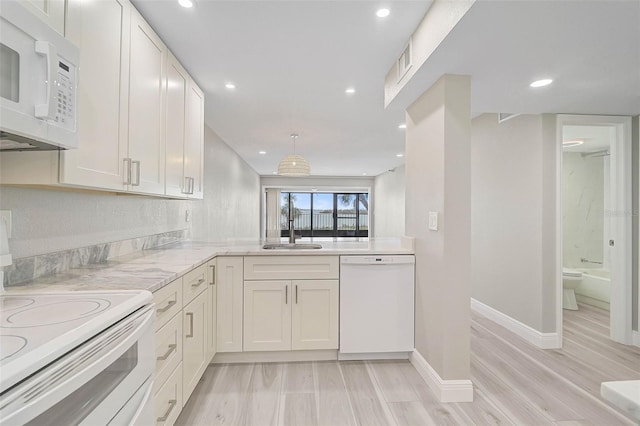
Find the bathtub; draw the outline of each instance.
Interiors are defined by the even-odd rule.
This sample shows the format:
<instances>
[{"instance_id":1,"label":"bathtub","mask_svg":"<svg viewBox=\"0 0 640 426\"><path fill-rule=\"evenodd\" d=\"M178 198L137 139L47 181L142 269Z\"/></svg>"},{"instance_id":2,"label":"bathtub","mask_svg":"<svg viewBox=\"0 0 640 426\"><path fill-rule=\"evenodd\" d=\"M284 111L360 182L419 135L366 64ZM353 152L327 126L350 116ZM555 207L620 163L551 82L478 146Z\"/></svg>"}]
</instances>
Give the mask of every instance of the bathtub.
<instances>
[{"instance_id":1,"label":"bathtub","mask_svg":"<svg viewBox=\"0 0 640 426\"><path fill-rule=\"evenodd\" d=\"M583 279L581 283L575 291L576 298L579 302L595 306L604 309L609 310L611 288L610 271L603 269L583 268L579 269L583 274Z\"/></svg>"}]
</instances>

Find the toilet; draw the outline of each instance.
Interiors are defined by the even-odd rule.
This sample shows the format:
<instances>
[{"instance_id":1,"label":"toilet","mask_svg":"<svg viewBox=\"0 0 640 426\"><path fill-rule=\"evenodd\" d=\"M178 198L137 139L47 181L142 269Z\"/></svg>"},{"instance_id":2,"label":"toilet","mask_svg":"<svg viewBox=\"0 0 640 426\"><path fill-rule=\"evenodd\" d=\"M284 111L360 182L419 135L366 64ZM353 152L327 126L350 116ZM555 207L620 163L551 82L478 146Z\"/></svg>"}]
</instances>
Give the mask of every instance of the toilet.
<instances>
[{"instance_id":1,"label":"toilet","mask_svg":"<svg viewBox=\"0 0 640 426\"><path fill-rule=\"evenodd\" d=\"M579 286L582 281L582 272L577 270L563 267L563 309L574 310L578 310L578 308L575 293L575 289Z\"/></svg>"}]
</instances>

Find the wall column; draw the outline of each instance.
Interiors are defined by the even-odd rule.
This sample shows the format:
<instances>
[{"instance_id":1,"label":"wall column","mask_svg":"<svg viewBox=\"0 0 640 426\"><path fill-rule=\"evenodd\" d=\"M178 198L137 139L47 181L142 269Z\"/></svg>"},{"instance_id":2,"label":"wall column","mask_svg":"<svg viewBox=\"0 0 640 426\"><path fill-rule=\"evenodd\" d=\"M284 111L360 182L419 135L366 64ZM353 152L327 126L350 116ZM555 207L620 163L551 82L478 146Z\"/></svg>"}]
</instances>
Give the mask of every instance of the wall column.
<instances>
[{"instance_id":1,"label":"wall column","mask_svg":"<svg viewBox=\"0 0 640 426\"><path fill-rule=\"evenodd\" d=\"M471 226L470 146L471 132L470 101L470 76L444 75L409 107L406 114L406 180L405 219L406 235L415 238L416 263L416 319L414 364L442 401L470 401L474 397L470 379L470 272ZM438 212L438 231L428 230L429 212Z\"/></svg>"}]
</instances>

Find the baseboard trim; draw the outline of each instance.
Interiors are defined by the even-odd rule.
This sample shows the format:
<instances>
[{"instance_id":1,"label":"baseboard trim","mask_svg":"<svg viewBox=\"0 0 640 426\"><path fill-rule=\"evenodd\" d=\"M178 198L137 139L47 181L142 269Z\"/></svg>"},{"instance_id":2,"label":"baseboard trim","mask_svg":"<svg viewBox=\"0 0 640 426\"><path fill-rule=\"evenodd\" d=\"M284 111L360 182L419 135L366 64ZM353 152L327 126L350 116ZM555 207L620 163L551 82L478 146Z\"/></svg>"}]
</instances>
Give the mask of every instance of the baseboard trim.
<instances>
[{"instance_id":1,"label":"baseboard trim","mask_svg":"<svg viewBox=\"0 0 640 426\"><path fill-rule=\"evenodd\" d=\"M430 365L416 349L409 356L409 360L429 387L438 397L440 402L473 402L473 386L471 380L443 380L435 370Z\"/></svg>"},{"instance_id":2,"label":"baseboard trim","mask_svg":"<svg viewBox=\"0 0 640 426\"><path fill-rule=\"evenodd\" d=\"M338 360L379 360L402 359L409 359L410 355L410 352L395 352L373 353L342 353L338 352Z\"/></svg>"},{"instance_id":3,"label":"baseboard trim","mask_svg":"<svg viewBox=\"0 0 640 426\"><path fill-rule=\"evenodd\" d=\"M488 318L520 336L528 342L542 349L554 349L563 347L558 333L543 333L499 311L472 298L471 301L471 309L476 312Z\"/></svg>"},{"instance_id":4,"label":"baseboard trim","mask_svg":"<svg viewBox=\"0 0 640 426\"><path fill-rule=\"evenodd\" d=\"M246 352L220 352L216 354L211 362L212 364L227 363L245 363L268 362L287 362L310 361L325 361L338 359L337 350L309 350L307 351L274 351Z\"/></svg>"}]
</instances>

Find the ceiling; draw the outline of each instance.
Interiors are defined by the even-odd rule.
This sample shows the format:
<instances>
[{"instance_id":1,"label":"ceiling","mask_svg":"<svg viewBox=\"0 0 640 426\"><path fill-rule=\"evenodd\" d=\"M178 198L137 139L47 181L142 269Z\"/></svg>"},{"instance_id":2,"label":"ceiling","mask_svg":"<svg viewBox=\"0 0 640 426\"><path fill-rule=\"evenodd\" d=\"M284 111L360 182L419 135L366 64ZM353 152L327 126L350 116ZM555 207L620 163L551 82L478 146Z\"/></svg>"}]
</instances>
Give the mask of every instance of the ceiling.
<instances>
[{"instance_id":1,"label":"ceiling","mask_svg":"<svg viewBox=\"0 0 640 426\"><path fill-rule=\"evenodd\" d=\"M633 115L640 114L640 1L502 1L478 0L386 110L383 106L384 77L431 5L430 1L322 1L304 0L290 1L198 0L192 9L184 9L174 0L132 0L136 6L203 89L206 96L205 117L206 123L262 176L274 173L281 158L292 151L291 132L300 133L296 150L310 161L312 175L341 176L376 175L405 162L397 156L404 148L404 132L397 127L404 121L404 109L446 72L472 75L472 115L487 112L537 113L548 112ZM536 90L527 87L531 81L546 77L555 79L552 85ZM388 18L377 18L375 11L386 6L392 11ZM233 91L225 88L227 81L237 85ZM356 88L353 95L345 94L346 87Z\"/></svg>"}]
</instances>

